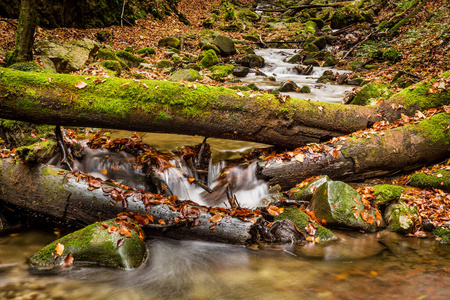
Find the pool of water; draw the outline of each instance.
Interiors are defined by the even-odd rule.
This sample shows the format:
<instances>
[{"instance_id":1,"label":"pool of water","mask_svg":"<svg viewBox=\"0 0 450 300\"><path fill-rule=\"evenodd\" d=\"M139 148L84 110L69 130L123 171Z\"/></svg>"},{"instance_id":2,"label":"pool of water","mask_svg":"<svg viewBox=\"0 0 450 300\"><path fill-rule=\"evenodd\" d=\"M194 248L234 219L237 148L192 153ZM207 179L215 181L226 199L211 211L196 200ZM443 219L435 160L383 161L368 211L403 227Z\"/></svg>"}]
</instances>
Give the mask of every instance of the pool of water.
<instances>
[{"instance_id":1,"label":"pool of water","mask_svg":"<svg viewBox=\"0 0 450 300\"><path fill-rule=\"evenodd\" d=\"M326 245L266 245L257 251L241 246L193 241L180 241L160 239L148 240L149 255L144 265L135 270L116 270L101 268L72 267L47 273L39 273L29 268L25 260L56 237L52 232L38 231L29 231L17 235L0 237L0 299L170 299L447 299L450 292L450 246L440 244L432 239L408 238L388 232L369 234L337 232L341 239L337 242Z\"/></svg>"}]
</instances>

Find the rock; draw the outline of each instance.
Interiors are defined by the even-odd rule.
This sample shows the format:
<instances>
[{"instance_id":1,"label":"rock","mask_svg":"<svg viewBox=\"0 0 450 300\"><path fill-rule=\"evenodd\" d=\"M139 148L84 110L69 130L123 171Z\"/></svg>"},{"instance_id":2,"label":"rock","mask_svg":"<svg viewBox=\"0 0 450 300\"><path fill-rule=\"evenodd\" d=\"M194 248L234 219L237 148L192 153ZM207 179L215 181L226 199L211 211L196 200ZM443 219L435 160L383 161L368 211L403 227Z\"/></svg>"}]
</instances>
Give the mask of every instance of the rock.
<instances>
[{"instance_id":1,"label":"rock","mask_svg":"<svg viewBox=\"0 0 450 300\"><path fill-rule=\"evenodd\" d=\"M140 63L139 67L137 68L142 69L146 69L150 70L153 69L154 65L153 67L153 64L147 63Z\"/></svg>"},{"instance_id":2,"label":"rock","mask_svg":"<svg viewBox=\"0 0 450 300\"><path fill-rule=\"evenodd\" d=\"M433 171L429 173L420 172L416 173L411 177L409 185L414 187L425 188L434 188L441 189L447 192L450 192L450 171L442 169L438 169Z\"/></svg>"},{"instance_id":3,"label":"rock","mask_svg":"<svg viewBox=\"0 0 450 300\"><path fill-rule=\"evenodd\" d=\"M30 71L34 72L47 73L51 73L51 72L43 68L36 63L34 62L19 62L21 63L16 63L9 66L8 68L17 70L21 71L30 72Z\"/></svg>"},{"instance_id":4,"label":"rock","mask_svg":"<svg viewBox=\"0 0 450 300\"><path fill-rule=\"evenodd\" d=\"M316 222L311 220L311 218L303 211L297 208L293 207L285 207L283 213L275 217L275 221L279 221L287 219L293 222L297 227L300 232L307 238L309 237L314 239L318 239L318 241L325 241L336 240L338 239L332 232Z\"/></svg>"},{"instance_id":5,"label":"rock","mask_svg":"<svg viewBox=\"0 0 450 300\"><path fill-rule=\"evenodd\" d=\"M243 77L247 76L249 72L249 68L247 67L239 66L235 66L233 70L233 75L237 77Z\"/></svg>"},{"instance_id":6,"label":"rock","mask_svg":"<svg viewBox=\"0 0 450 300\"><path fill-rule=\"evenodd\" d=\"M440 243L443 244L449 244L450 242L450 229L438 226L433 230L433 234L438 238Z\"/></svg>"},{"instance_id":7,"label":"rock","mask_svg":"<svg viewBox=\"0 0 450 300\"><path fill-rule=\"evenodd\" d=\"M348 22L347 21L347 16L339 10L336 10L332 15L330 21L330 27L333 29L339 29L346 26Z\"/></svg>"},{"instance_id":8,"label":"rock","mask_svg":"<svg viewBox=\"0 0 450 300\"><path fill-rule=\"evenodd\" d=\"M348 75L347 74L343 74L339 76L338 75L337 82L339 85L346 84L348 79Z\"/></svg>"},{"instance_id":9,"label":"rock","mask_svg":"<svg viewBox=\"0 0 450 300\"><path fill-rule=\"evenodd\" d=\"M171 81L191 81L202 80L202 76L196 70L190 69L183 69L175 72L174 73L169 79Z\"/></svg>"},{"instance_id":10,"label":"rock","mask_svg":"<svg viewBox=\"0 0 450 300\"><path fill-rule=\"evenodd\" d=\"M300 75L311 75L313 71L313 66L311 65L306 66L308 67L299 66L301 65L297 65L294 67Z\"/></svg>"},{"instance_id":11,"label":"rock","mask_svg":"<svg viewBox=\"0 0 450 300\"><path fill-rule=\"evenodd\" d=\"M304 44L303 48L305 51L310 52L317 52L321 50L316 46L316 45L312 43L309 43L305 45Z\"/></svg>"},{"instance_id":12,"label":"rock","mask_svg":"<svg viewBox=\"0 0 450 300\"><path fill-rule=\"evenodd\" d=\"M210 49L202 53L202 55L198 58L200 59L199 66L201 68L207 68L212 66L218 63L219 61L219 60L214 50Z\"/></svg>"},{"instance_id":13,"label":"rock","mask_svg":"<svg viewBox=\"0 0 450 300\"><path fill-rule=\"evenodd\" d=\"M46 163L48 161L53 157L57 149L57 145L55 141L50 139L44 141L38 142L31 145L23 146L16 148L15 153L17 157L26 162L32 164Z\"/></svg>"},{"instance_id":14,"label":"rock","mask_svg":"<svg viewBox=\"0 0 450 300\"><path fill-rule=\"evenodd\" d=\"M400 199L400 200L392 203L388 206L385 212L385 219L388 224L388 230L402 234L407 234L413 229L414 225L414 220L418 218L419 216L417 208L415 204L413 206L409 206L407 201L404 201Z\"/></svg>"},{"instance_id":15,"label":"rock","mask_svg":"<svg viewBox=\"0 0 450 300\"><path fill-rule=\"evenodd\" d=\"M312 197L308 208L314 212L316 217L320 220L324 219L329 226L353 228L353 229L362 230L369 232L374 232L386 226L380 213L376 208L372 207L367 203L365 207L360 195L349 185L340 181L328 181L317 188Z\"/></svg>"},{"instance_id":16,"label":"rock","mask_svg":"<svg viewBox=\"0 0 450 300\"><path fill-rule=\"evenodd\" d=\"M258 91L260 90L258 86L254 83L250 83L246 86L248 87L252 90L254 91Z\"/></svg>"},{"instance_id":17,"label":"rock","mask_svg":"<svg viewBox=\"0 0 450 300\"><path fill-rule=\"evenodd\" d=\"M239 85L233 85L235 86L230 86L227 88L240 91L248 91L252 90L247 86Z\"/></svg>"},{"instance_id":18,"label":"rock","mask_svg":"<svg viewBox=\"0 0 450 300\"><path fill-rule=\"evenodd\" d=\"M285 23L281 22L275 22L277 23L270 22L272 23L267 23L266 27L267 26L269 28L277 30L283 30L288 29L287 25Z\"/></svg>"},{"instance_id":19,"label":"rock","mask_svg":"<svg viewBox=\"0 0 450 300\"><path fill-rule=\"evenodd\" d=\"M331 52L327 51L315 51L317 52L308 53L308 56L307 54L306 59L313 59L321 61L325 61L328 57L332 57L333 56Z\"/></svg>"},{"instance_id":20,"label":"rock","mask_svg":"<svg viewBox=\"0 0 450 300\"><path fill-rule=\"evenodd\" d=\"M366 85L357 92L354 98L350 104L357 105L373 105L377 103L381 99L387 99L394 94L389 88L389 85L386 84L374 82Z\"/></svg>"},{"instance_id":21,"label":"rock","mask_svg":"<svg viewBox=\"0 0 450 300\"><path fill-rule=\"evenodd\" d=\"M167 60L160 60L156 65L156 67L161 69L166 68L171 68L172 66L172 62Z\"/></svg>"},{"instance_id":22,"label":"rock","mask_svg":"<svg viewBox=\"0 0 450 300\"><path fill-rule=\"evenodd\" d=\"M352 79L349 79L347 82L348 85L360 86L364 83L364 79L360 78L356 78Z\"/></svg>"},{"instance_id":23,"label":"rock","mask_svg":"<svg viewBox=\"0 0 450 300\"><path fill-rule=\"evenodd\" d=\"M254 54L248 54L244 56L239 60L238 59L238 63L246 67L253 68L257 67L260 68L264 67L265 63L265 62L264 58L258 55Z\"/></svg>"},{"instance_id":24,"label":"rock","mask_svg":"<svg viewBox=\"0 0 450 300\"><path fill-rule=\"evenodd\" d=\"M212 72L211 73L210 77L214 80L223 82L232 72L234 67L233 65L221 65L217 66L214 66L208 69Z\"/></svg>"},{"instance_id":25,"label":"rock","mask_svg":"<svg viewBox=\"0 0 450 300\"><path fill-rule=\"evenodd\" d=\"M304 86L297 91L300 93L311 93L311 91L310 87L305 85L306 86Z\"/></svg>"},{"instance_id":26,"label":"rock","mask_svg":"<svg viewBox=\"0 0 450 300\"><path fill-rule=\"evenodd\" d=\"M338 61L335 57L331 56L329 56L325 61L322 66L323 67L330 67L335 66L338 62Z\"/></svg>"},{"instance_id":27,"label":"rock","mask_svg":"<svg viewBox=\"0 0 450 300\"><path fill-rule=\"evenodd\" d=\"M183 68L188 69L192 69L198 71L202 70L201 69L196 63L189 63L185 65L184 64Z\"/></svg>"},{"instance_id":28,"label":"rock","mask_svg":"<svg viewBox=\"0 0 450 300\"><path fill-rule=\"evenodd\" d=\"M311 21L307 21L304 26L305 27L305 31L308 33L314 34L316 32L317 28L317 24L315 22Z\"/></svg>"},{"instance_id":29,"label":"rock","mask_svg":"<svg viewBox=\"0 0 450 300\"><path fill-rule=\"evenodd\" d=\"M221 35L217 35L214 39L212 43L218 47L221 53L221 56L225 57L228 56L236 54L236 49L233 41L229 38L225 36Z\"/></svg>"},{"instance_id":30,"label":"rock","mask_svg":"<svg viewBox=\"0 0 450 300\"><path fill-rule=\"evenodd\" d=\"M97 265L114 268L125 269L137 268L145 261L146 255L146 244L138 237L145 235L139 226L128 218L127 220L119 220L119 224L113 219L99 223L95 223L73 233L67 235L62 238L51 243L35 254L30 259L31 266L41 269L59 268L64 264L64 260L69 254L73 256L73 264ZM56 248L58 243L63 246L63 250L61 254L55 258ZM118 235L113 233L109 233L107 229L100 229L104 228L103 223L110 228L116 227ZM123 232L123 236L118 232Z\"/></svg>"},{"instance_id":31,"label":"rock","mask_svg":"<svg viewBox=\"0 0 450 300\"><path fill-rule=\"evenodd\" d=\"M317 28L320 29L321 29L325 26L325 22L320 18L312 18L309 20L315 23Z\"/></svg>"},{"instance_id":32,"label":"rock","mask_svg":"<svg viewBox=\"0 0 450 300\"><path fill-rule=\"evenodd\" d=\"M262 17L258 14L250 10L251 9L244 8L239 11L238 14L239 19L246 21L256 22L260 20L261 18Z\"/></svg>"},{"instance_id":33,"label":"rock","mask_svg":"<svg viewBox=\"0 0 450 300\"><path fill-rule=\"evenodd\" d=\"M79 41L71 41L63 44L58 41L41 41L34 44L35 52L44 64L44 68L60 73L68 73L76 71L82 68L87 60L99 50L100 44L94 40L84 39Z\"/></svg>"},{"instance_id":34,"label":"rock","mask_svg":"<svg viewBox=\"0 0 450 300\"><path fill-rule=\"evenodd\" d=\"M205 37L201 37L199 41L199 46L201 49L204 45L209 44L213 44L213 39Z\"/></svg>"},{"instance_id":35,"label":"rock","mask_svg":"<svg viewBox=\"0 0 450 300\"><path fill-rule=\"evenodd\" d=\"M305 56L304 54L295 54L295 55L288 59L287 62L293 64L301 64Z\"/></svg>"},{"instance_id":36,"label":"rock","mask_svg":"<svg viewBox=\"0 0 450 300\"><path fill-rule=\"evenodd\" d=\"M326 38L325 36L322 36L318 38L313 41L312 43L317 46L319 50L323 50L326 46L327 43Z\"/></svg>"},{"instance_id":37,"label":"rock","mask_svg":"<svg viewBox=\"0 0 450 300\"><path fill-rule=\"evenodd\" d=\"M376 206L385 205L390 202L396 200L398 200L405 189L403 187L399 186L392 185L386 184L382 184L384 185L377 185L373 186L374 194L377 197L372 201Z\"/></svg>"},{"instance_id":38,"label":"rock","mask_svg":"<svg viewBox=\"0 0 450 300\"><path fill-rule=\"evenodd\" d=\"M120 58L129 68L137 68L141 62L144 62L144 59L140 57L137 57L130 53L125 51L117 51L116 56Z\"/></svg>"},{"instance_id":39,"label":"rock","mask_svg":"<svg viewBox=\"0 0 450 300\"><path fill-rule=\"evenodd\" d=\"M141 55L143 57L150 56L156 54L156 52L154 48L148 47L144 47L146 48L143 48L136 50L136 54Z\"/></svg>"},{"instance_id":40,"label":"rock","mask_svg":"<svg viewBox=\"0 0 450 300\"><path fill-rule=\"evenodd\" d=\"M99 30L95 35L95 36L99 42L105 42L110 40L111 36L112 36L111 31L103 30Z\"/></svg>"},{"instance_id":41,"label":"rock","mask_svg":"<svg viewBox=\"0 0 450 300\"><path fill-rule=\"evenodd\" d=\"M211 49L215 51L219 56L220 52L220 51L218 47L212 44L208 43L206 44L204 44L201 48L202 51L206 51Z\"/></svg>"},{"instance_id":42,"label":"rock","mask_svg":"<svg viewBox=\"0 0 450 300\"><path fill-rule=\"evenodd\" d=\"M319 66L319 63L314 59L306 59L303 61L303 65L310 66Z\"/></svg>"},{"instance_id":43,"label":"rock","mask_svg":"<svg viewBox=\"0 0 450 300\"><path fill-rule=\"evenodd\" d=\"M289 199L293 200L297 200L310 201L315 190L316 189L320 186L326 182L331 180L327 175L323 175L312 179L309 183L302 187L301 188L296 186L289 191Z\"/></svg>"},{"instance_id":44,"label":"rock","mask_svg":"<svg viewBox=\"0 0 450 300\"><path fill-rule=\"evenodd\" d=\"M179 39L174 37L165 37L167 38L163 38L158 41L158 47L163 47L174 48L179 49L180 45L181 44Z\"/></svg>"},{"instance_id":45,"label":"rock","mask_svg":"<svg viewBox=\"0 0 450 300\"><path fill-rule=\"evenodd\" d=\"M359 57L353 60L353 61L349 63L350 68L355 71L361 70L365 66L366 62L363 58Z\"/></svg>"},{"instance_id":46,"label":"rock","mask_svg":"<svg viewBox=\"0 0 450 300\"><path fill-rule=\"evenodd\" d=\"M291 81L284 81L286 82L282 82L280 88L278 90L281 92L290 92L297 91L299 88L297 84L295 82Z\"/></svg>"}]
</instances>

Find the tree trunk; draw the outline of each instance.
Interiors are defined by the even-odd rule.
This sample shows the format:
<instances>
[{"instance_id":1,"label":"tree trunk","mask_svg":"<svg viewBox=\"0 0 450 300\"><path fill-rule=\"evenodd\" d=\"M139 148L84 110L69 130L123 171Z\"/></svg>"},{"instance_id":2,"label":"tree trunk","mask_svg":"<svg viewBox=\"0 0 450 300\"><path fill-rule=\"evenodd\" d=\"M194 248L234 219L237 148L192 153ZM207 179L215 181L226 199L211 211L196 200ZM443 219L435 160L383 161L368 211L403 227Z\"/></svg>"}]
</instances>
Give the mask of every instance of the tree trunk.
<instances>
[{"instance_id":1,"label":"tree trunk","mask_svg":"<svg viewBox=\"0 0 450 300\"><path fill-rule=\"evenodd\" d=\"M33 55L32 50L34 41L34 37L36 22L36 7L35 0L21 0L20 12L16 38L16 47L17 55L16 62L25 62L33 60Z\"/></svg>"},{"instance_id":2,"label":"tree trunk","mask_svg":"<svg viewBox=\"0 0 450 300\"><path fill-rule=\"evenodd\" d=\"M185 134L260 142L290 148L295 148L310 142L323 142L332 138L370 127L373 123L383 120L393 121L399 118L401 114L413 115L416 111L442 105L449 102L450 95L447 91L437 94L426 94L430 87L429 83L417 84L415 90L406 89L390 98L379 106L346 106L334 103L315 102L292 98L284 100L273 95L251 92L238 92L221 87L212 87L187 83L110 78L102 83L95 77L88 79L84 76L56 74L45 74L24 72L1 68L0 81L0 118L19 120L40 124L99 127L117 129ZM75 86L79 81L87 84L83 89Z\"/></svg>"},{"instance_id":3,"label":"tree trunk","mask_svg":"<svg viewBox=\"0 0 450 300\"><path fill-rule=\"evenodd\" d=\"M310 153L307 149L297 150L292 153L293 158L287 161L282 161L274 158L268 161L259 171L261 176L272 184L279 184L284 188L290 188L310 177L318 175L327 175L334 180L354 180L386 175L396 171L416 169L430 163L442 161L450 156L450 131L448 127L450 123L450 114L443 112L433 116L416 124L410 124L400 127L372 133L367 133L345 138L335 142L322 144L318 151Z\"/></svg>"},{"instance_id":4,"label":"tree trunk","mask_svg":"<svg viewBox=\"0 0 450 300\"><path fill-rule=\"evenodd\" d=\"M243 244L251 241L255 236L253 232L261 219L260 215L251 216L245 221L235 216L230 216L229 211L224 211L220 225L209 221L215 213L209 208L186 204L173 199L169 202L150 205L145 206L143 201L134 201L132 197L128 199L126 208L119 202L114 201L112 197L100 188L90 191L88 182L63 170L41 164L30 166L23 163L14 163L9 159L0 159L0 199L4 202L30 211L44 219L48 218L79 226L87 225L95 222L115 218L119 212L131 212L151 215L155 222L144 229L152 234L181 239L198 239L230 243ZM169 224L177 218L184 219L180 214L181 210L174 210L184 204L188 208L195 207L200 213L192 218L198 223L186 225L186 222L165 226L158 221ZM103 182L103 187L115 187ZM133 191L144 197L143 191Z\"/></svg>"}]
</instances>

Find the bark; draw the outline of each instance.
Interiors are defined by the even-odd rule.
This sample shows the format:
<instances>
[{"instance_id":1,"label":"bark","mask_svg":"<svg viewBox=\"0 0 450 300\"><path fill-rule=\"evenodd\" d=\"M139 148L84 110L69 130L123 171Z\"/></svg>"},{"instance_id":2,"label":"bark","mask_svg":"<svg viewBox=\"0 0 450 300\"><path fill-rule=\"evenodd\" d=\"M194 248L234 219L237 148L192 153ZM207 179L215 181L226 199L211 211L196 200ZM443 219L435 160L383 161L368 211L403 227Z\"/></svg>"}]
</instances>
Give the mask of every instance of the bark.
<instances>
[{"instance_id":1,"label":"bark","mask_svg":"<svg viewBox=\"0 0 450 300\"><path fill-rule=\"evenodd\" d=\"M23 163L12 163L10 159L0 159L0 199L6 203L32 212L37 216L80 226L87 225L95 222L115 218L121 212L147 213L153 216L155 224L143 229L154 235L160 235L171 238L184 239L198 239L230 243L243 244L251 241L254 237L253 232L261 217L256 216L253 221L244 221L236 217L227 216L211 230L210 227L215 224L208 220L213 216L205 207L198 217L199 225L195 226L191 225L187 226L183 223L172 226L159 225L158 220L163 219L167 225L175 218L180 218L179 212L172 210L169 204L152 205L150 208L146 209L142 201L135 202L129 198L127 209L118 203L115 207L110 203L112 199L109 195L105 195L101 189L88 190L89 184L83 180L68 176L69 172L41 164L30 166Z\"/></svg>"},{"instance_id":2,"label":"bark","mask_svg":"<svg viewBox=\"0 0 450 300\"><path fill-rule=\"evenodd\" d=\"M25 62L33 60L32 48L33 48L35 28L36 24L36 7L35 0L21 0L21 5L20 10L19 21L17 29L16 44L17 57L16 62Z\"/></svg>"},{"instance_id":3,"label":"bark","mask_svg":"<svg viewBox=\"0 0 450 300\"><path fill-rule=\"evenodd\" d=\"M409 124L404 126L377 132L364 134L346 138L337 142L325 144L329 148L319 153L309 153L305 150L305 157L303 163L298 159L293 158L288 161L283 161L273 158L264 165L259 174L272 184L279 184L284 188L289 188L312 176L320 175L327 175L334 180L355 180L385 175L403 170L410 170L421 167L427 164L441 161L450 156L450 132L447 128L450 123L450 114L444 112L433 116L429 119L423 120L416 124Z\"/></svg>"}]
</instances>

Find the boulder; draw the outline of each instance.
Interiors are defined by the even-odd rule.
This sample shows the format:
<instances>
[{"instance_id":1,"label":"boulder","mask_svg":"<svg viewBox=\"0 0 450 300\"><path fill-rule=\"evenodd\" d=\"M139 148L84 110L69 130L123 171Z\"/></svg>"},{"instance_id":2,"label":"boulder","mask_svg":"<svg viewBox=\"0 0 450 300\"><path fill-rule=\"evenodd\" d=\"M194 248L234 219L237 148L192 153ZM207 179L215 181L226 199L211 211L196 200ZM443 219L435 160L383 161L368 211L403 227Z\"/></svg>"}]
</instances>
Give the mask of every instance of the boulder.
<instances>
[{"instance_id":1,"label":"boulder","mask_svg":"<svg viewBox=\"0 0 450 300\"><path fill-rule=\"evenodd\" d=\"M398 201L396 201L390 204L387 208L384 215L385 219L388 224L388 230L402 234L406 234L410 232L413 228L415 224L414 221L419 217L418 210L415 204L411 205L406 201L401 199Z\"/></svg>"},{"instance_id":2,"label":"boulder","mask_svg":"<svg viewBox=\"0 0 450 300\"><path fill-rule=\"evenodd\" d=\"M238 11L238 18L244 21L248 21L255 22L259 21L261 18L262 17L258 14L250 10L250 9L245 8Z\"/></svg>"},{"instance_id":3,"label":"boulder","mask_svg":"<svg viewBox=\"0 0 450 300\"><path fill-rule=\"evenodd\" d=\"M284 81L286 82L282 82L280 87L279 90L281 92L290 92L297 91L299 88L297 84L295 82L291 81Z\"/></svg>"},{"instance_id":4,"label":"boulder","mask_svg":"<svg viewBox=\"0 0 450 300\"><path fill-rule=\"evenodd\" d=\"M141 55L143 57L150 56L156 54L156 52L154 48L148 47L144 47L146 48L143 48L136 50L136 54Z\"/></svg>"},{"instance_id":5,"label":"boulder","mask_svg":"<svg viewBox=\"0 0 450 300\"><path fill-rule=\"evenodd\" d=\"M210 49L202 53L200 57L199 67L202 68L207 68L217 64L219 61L219 60L214 50Z\"/></svg>"},{"instance_id":6,"label":"boulder","mask_svg":"<svg viewBox=\"0 0 450 300\"><path fill-rule=\"evenodd\" d=\"M163 38L158 41L158 47L174 48L179 49L180 45L181 44L179 39L174 37L165 37L167 38Z\"/></svg>"},{"instance_id":7,"label":"boulder","mask_svg":"<svg viewBox=\"0 0 450 300\"><path fill-rule=\"evenodd\" d=\"M97 42L86 38L79 41L71 41L64 44L56 40L50 41L42 41L35 43L34 47L36 55L40 58L43 63L45 68L54 72L61 73L68 73L76 71L82 68L87 60L92 56L94 56L99 49L101 45Z\"/></svg>"},{"instance_id":8,"label":"boulder","mask_svg":"<svg viewBox=\"0 0 450 300\"><path fill-rule=\"evenodd\" d=\"M138 57L128 52L124 51L117 51L116 54L116 56L120 58L129 68L135 68L139 67L139 64L145 61L144 60L142 57Z\"/></svg>"},{"instance_id":9,"label":"boulder","mask_svg":"<svg viewBox=\"0 0 450 300\"><path fill-rule=\"evenodd\" d=\"M313 71L313 66L311 65L306 66L308 67L299 66L301 65L297 65L293 68L295 68L299 74L300 75L311 75Z\"/></svg>"},{"instance_id":10,"label":"boulder","mask_svg":"<svg viewBox=\"0 0 450 300\"><path fill-rule=\"evenodd\" d=\"M306 185L302 186L305 182L305 181L300 184L300 186L297 186L293 188L289 191L289 199L293 200L297 200L310 201L315 190L320 186L326 182L332 180L326 175L322 175L324 176L319 176L309 181Z\"/></svg>"},{"instance_id":11,"label":"boulder","mask_svg":"<svg viewBox=\"0 0 450 300\"><path fill-rule=\"evenodd\" d=\"M389 88L389 85L386 84L374 82L366 85L357 92L354 98L350 104L357 105L374 105L381 99L387 99L394 94Z\"/></svg>"},{"instance_id":12,"label":"boulder","mask_svg":"<svg viewBox=\"0 0 450 300\"><path fill-rule=\"evenodd\" d=\"M212 44L216 45L219 49L222 57L223 56L224 57L236 54L236 49L233 41L229 38L225 36L221 35L217 35L212 42Z\"/></svg>"},{"instance_id":13,"label":"boulder","mask_svg":"<svg viewBox=\"0 0 450 300\"><path fill-rule=\"evenodd\" d=\"M267 23L266 27L276 30L283 30L288 29L287 25L286 24L282 22L278 22L274 23L273 22L271 23Z\"/></svg>"},{"instance_id":14,"label":"boulder","mask_svg":"<svg viewBox=\"0 0 450 300\"><path fill-rule=\"evenodd\" d=\"M202 80L202 76L196 70L190 69L182 69L173 73L173 75L168 79L171 81L191 81Z\"/></svg>"},{"instance_id":15,"label":"boulder","mask_svg":"<svg viewBox=\"0 0 450 300\"><path fill-rule=\"evenodd\" d=\"M233 70L233 75L237 77L243 77L247 76L249 72L249 68L248 67L240 66L235 66Z\"/></svg>"},{"instance_id":16,"label":"boulder","mask_svg":"<svg viewBox=\"0 0 450 300\"><path fill-rule=\"evenodd\" d=\"M233 73L232 72L234 67L233 65L219 65L208 68L210 69L208 70L211 71L210 77L214 80L219 81L225 81L228 76Z\"/></svg>"},{"instance_id":17,"label":"boulder","mask_svg":"<svg viewBox=\"0 0 450 300\"><path fill-rule=\"evenodd\" d=\"M218 47L212 44L208 43L206 44L204 44L201 48L202 51L206 51L211 49L215 51L219 56L220 52L220 51Z\"/></svg>"},{"instance_id":18,"label":"boulder","mask_svg":"<svg viewBox=\"0 0 450 300\"><path fill-rule=\"evenodd\" d=\"M172 66L172 62L167 60L161 60L157 62L156 67L161 69L166 68L171 68Z\"/></svg>"},{"instance_id":19,"label":"boulder","mask_svg":"<svg viewBox=\"0 0 450 300\"><path fill-rule=\"evenodd\" d=\"M318 48L315 44L311 43L309 43L305 45L304 44L303 48L305 51L310 52L316 52L320 51L319 46Z\"/></svg>"},{"instance_id":20,"label":"boulder","mask_svg":"<svg viewBox=\"0 0 450 300\"><path fill-rule=\"evenodd\" d=\"M257 67L260 68L264 67L265 63L265 62L264 58L258 55L254 54L247 54L240 59L239 58L238 63L246 67L253 68Z\"/></svg>"},{"instance_id":21,"label":"boulder","mask_svg":"<svg viewBox=\"0 0 450 300\"><path fill-rule=\"evenodd\" d=\"M370 232L374 232L386 226L380 212L377 208L373 207L368 203L365 203L359 194L352 187L345 183L340 181L327 181L315 190L308 207L310 210L314 211L316 217L320 220L324 219L329 226L344 228L350 228Z\"/></svg>"},{"instance_id":22,"label":"boulder","mask_svg":"<svg viewBox=\"0 0 450 300\"><path fill-rule=\"evenodd\" d=\"M287 62L293 64L298 64L302 63L303 60L305 56L304 54L295 54L295 55L288 59Z\"/></svg>"},{"instance_id":23,"label":"boulder","mask_svg":"<svg viewBox=\"0 0 450 300\"><path fill-rule=\"evenodd\" d=\"M306 59L303 61L303 65L310 66L320 66L316 59Z\"/></svg>"},{"instance_id":24,"label":"boulder","mask_svg":"<svg viewBox=\"0 0 450 300\"><path fill-rule=\"evenodd\" d=\"M374 194L377 197L372 201L376 206L385 205L392 201L397 200L398 200L405 189L403 187L399 186L386 184L381 184L383 185L377 185L373 186Z\"/></svg>"},{"instance_id":25,"label":"boulder","mask_svg":"<svg viewBox=\"0 0 450 300\"><path fill-rule=\"evenodd\" d=\"M338 62L338 61L335 57L331 56L329 56L329 58L328 56L322 66L323 67L330 67L335 66Z\"/></svg>"},{"instance_id":26,"label":"boulder","mask_svg":"<svg viewBox=\"0 0 450 300\"><path fill-rule=\"evenodd\" d=\"M320 36L322 37L319 37L312 42L315 45L320 49L318 50L322 50L326 47L327 41L325 36Z\"/></svg>"},{"instance_id":27,"label":"boulder","mask_svg":"<svg viewBox=\"0 0 450 300\"><path fill-rule=\"evenodd\" d=\"M311 21L307 21L304 26L305 27L305 31L308 33L314 34L316 32L317 28L317 24L315 22Z\"/></svg>"},{"instance_id":28,"label":"boulder","mask_svg":"<svg viewBox=\"0 0 450 300\"><path fill-rule=\"evenodd\" d=\"M95 223L73 233L67 235L62 238L51 243L35 254L30 259L31 266L41 269L45 269L58 268L72 265L68 261L72 255L74 264L90 265L111 267L121 269L130 269L139 267L146 260L146 246L142 239L145 236L142 230L132 219L126 219L113 219L99 223Z\"/></svg>"},{"instance_id":29,"label":"boulder","mask_svg":"<svg viewBox=\"0 0 450 300\"><path fill-rule=\"evenodd\" d=\"M347 83L348 79L348 75L346 74L341 74L343 75L339 75L337 79L337 83L340 85Z\"/></svg>"},{"instance_id":30,"label":"boulder","mask_svg":"<svg viewBox=\"0 0 450 300\"><path fill-rule=\"evenodd\" d=\"M311 91L310 87L305 85L306 86L304 86L297 91L300 93L311 93Z\"/></svg>"}]
</instances>

